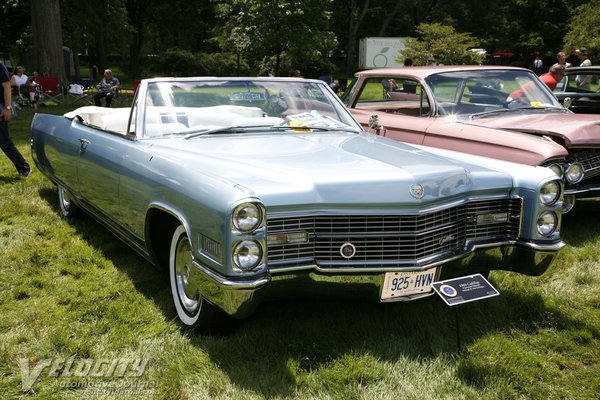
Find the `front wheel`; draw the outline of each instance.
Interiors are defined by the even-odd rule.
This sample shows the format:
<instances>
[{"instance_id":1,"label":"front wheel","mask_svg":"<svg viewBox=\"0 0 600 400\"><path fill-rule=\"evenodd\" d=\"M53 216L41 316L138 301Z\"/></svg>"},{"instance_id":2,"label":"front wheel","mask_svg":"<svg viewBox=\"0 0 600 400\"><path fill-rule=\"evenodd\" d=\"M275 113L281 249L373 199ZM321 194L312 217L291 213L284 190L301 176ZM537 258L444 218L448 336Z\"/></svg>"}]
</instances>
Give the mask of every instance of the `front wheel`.
<instances>
[{"instance_id":1,"label":"front wheel","mask_svg":"<svg viewBox=\"0 0 600 400\"><path fill-rule=\"evenodd\" d=\"M174 231L172 236L169 255L169 273L171 290L178 317L182 323L188 327L207 333L216 332L222 332L227 325L229 319L227 315L205 299L203 298L201 293L195 288L190 279L193 266L192 248L185 228L180 224Z\"/></svg>"}]
</instances>

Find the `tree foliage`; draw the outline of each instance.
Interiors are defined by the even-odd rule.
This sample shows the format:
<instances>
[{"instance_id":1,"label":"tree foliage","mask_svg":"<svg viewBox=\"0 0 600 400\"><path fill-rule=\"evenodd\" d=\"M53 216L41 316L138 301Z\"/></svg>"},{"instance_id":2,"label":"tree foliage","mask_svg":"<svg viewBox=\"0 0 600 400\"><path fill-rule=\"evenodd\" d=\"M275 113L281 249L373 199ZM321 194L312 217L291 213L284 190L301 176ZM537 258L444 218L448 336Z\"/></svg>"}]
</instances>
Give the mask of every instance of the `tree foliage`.
<instances>
[{"instance_id":1,"label":"tree foliage","mask_svg":"<svg viewBox=\"0 0 600 400\"><path fill-rule=\"evenodd\" d=\"M329 20L332 13L328 10L331 0L230 0L223 3L219 8L219 14L226 22L222 37L222 42L235 52L258 61L273 59L274 64L272 68L277 75L281 73L281 58L285 56L291 61L300 65L306 65L306 60L325 57L327 51L334 48L337 44L335 34L329 29Z\"/></svg>"},{"instance_id":2,"label":"tree foliage","mask_svg":"<svg viewBox=\"0 0 600 400\"><path fill-rule=\"evenodd\" d=\"M563 51L567 54L578 48L585 47L593 53L597 54L600 50L600 0L593 0L588 3L581 5L575 9L573 16L569 21L569 32L565 35Z\"/></svg>"},{"instance_id":3,"label":"tree foliage","mask_svg":"<svg viewBox=\"0 0 600 400\"><path fill-rule=\"evenodd\" d=\"M437 23L429 24L422 23L417 28L418 39L410 39L407 45L409 49L404 52L403 56L408 57L413 59L415 65L426 65L428 58L433 56L438 64L452 65L469 64L482 64L483 58L481 55L468 49L479 46L478 40L466 33L460 33L455 31L453 27ZM398 63L404 60L399 58Z\"/></svg>"},{"instance_id":4,"label":"tree foliage","mask_svg":"<svg viewBox=\"0 0 600 400\"><path fill-rule=\"evenodd\" d=\"M534 54L540 52L547 66L562 49L569 54L576 48L584 46L600 52L600 0L395 0L171 0L167 2L156 0L59 0L63 43L77 53L82 54L81 63L89 65L96 64L100 70L117 65L136 78L153 74L156 68L169 72L164 60L172 60L183 70L196 71L200 69L210 74L263 74L267 69L284 76L299 68L306 77L314 77L327 73L350 77L356 69L359 39L366 37L414 37L415 57L420 64L431 54L443 64L479 63L477 56L465 49L471 46L484 47L489 53L500 50L514 53L515 57L503 61L529 67ZM0 54L11 57L15 63L31 66L37 49L32 49L32 25L30 5L33 0L0 0L3 28L0 32ZM39 1L40 17L49 18L51 14L42 12L51 2ZM178 56L188 51L188 67L184 66L186 59ZM80 70L75 58L76 74Z\"/></svg>"}]
</instances>

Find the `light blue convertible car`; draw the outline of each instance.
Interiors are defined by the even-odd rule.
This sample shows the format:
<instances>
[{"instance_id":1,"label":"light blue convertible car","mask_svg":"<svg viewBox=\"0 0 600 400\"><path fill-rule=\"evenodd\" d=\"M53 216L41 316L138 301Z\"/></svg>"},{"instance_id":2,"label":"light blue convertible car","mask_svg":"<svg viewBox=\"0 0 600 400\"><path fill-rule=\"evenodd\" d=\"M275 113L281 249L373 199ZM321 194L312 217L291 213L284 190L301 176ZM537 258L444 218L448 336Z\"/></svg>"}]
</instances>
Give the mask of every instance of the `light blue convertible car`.
<instances>
[{"instance_id":1,"label":"light blue convertible car","mask_svg":"<svg viewBox=\"0 0 600 400\"><path fill-rule=\"evenodd\" d=\"M32 152L37 168L57 185L60 210L65 217L83 209L150 261L166 268L178 317L185 325L209 329L223 315L246 318L262 300L294 296L358 297L383 302L411 300L432 295L432 281L500 269L538 276L548 268L564 244L559 238L563 186L550 169L522 165L444 150L406 144L367 134L323 81L282 78L156 78L141 82L131 108L82 107L63 116L36 114L31 126Z\"/></svg>"}]
</instances>

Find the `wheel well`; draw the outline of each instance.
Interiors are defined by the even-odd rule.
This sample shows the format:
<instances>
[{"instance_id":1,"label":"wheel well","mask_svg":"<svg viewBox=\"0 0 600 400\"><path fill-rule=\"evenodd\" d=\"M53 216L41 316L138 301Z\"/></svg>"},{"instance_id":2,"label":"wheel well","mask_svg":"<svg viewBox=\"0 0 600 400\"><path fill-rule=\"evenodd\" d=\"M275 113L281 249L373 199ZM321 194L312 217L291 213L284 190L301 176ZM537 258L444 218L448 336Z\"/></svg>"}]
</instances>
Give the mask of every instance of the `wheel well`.
<instances>
[{"instance_id":1,"label":"wheel well","mask_svg":"<svg viewBox=\"0 0 600 400\"><path fill-rule=\"evenodd\" d=\"M157 209L153 209L148 212L146 227L146 233L148 251L156 263L158 267L164 268L168 268L168 261L171 241L171 237L175 229L181 222L173 215L165 211Z\"/></svg>"}]
</instances>

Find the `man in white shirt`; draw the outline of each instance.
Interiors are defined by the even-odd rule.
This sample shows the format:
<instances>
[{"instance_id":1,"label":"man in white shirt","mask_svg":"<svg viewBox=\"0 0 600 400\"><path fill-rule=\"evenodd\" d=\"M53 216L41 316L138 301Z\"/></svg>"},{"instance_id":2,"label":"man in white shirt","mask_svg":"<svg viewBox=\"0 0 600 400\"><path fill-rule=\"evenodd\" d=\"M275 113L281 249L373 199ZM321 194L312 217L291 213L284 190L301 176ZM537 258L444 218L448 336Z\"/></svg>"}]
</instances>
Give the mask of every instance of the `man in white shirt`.
<instances>
[{"instance_id":1,"label":"man in white shirt","mask_svg":"<svg viewBox=\"0 0 600 400\"><path fill-rule=\"evenodd\" d=\"M591 61L588 57L588 50L582 47L582 48L576 50L577 55L580 61L580 67L586 67L592 65ZM575 79L576 83L577 83L577 87L586 90L591 90L590 85L591 75L577 75Z\"/></svg>"}]
</instances>

